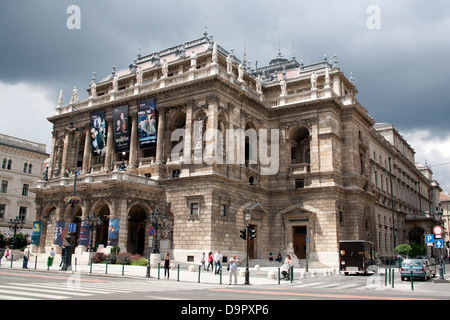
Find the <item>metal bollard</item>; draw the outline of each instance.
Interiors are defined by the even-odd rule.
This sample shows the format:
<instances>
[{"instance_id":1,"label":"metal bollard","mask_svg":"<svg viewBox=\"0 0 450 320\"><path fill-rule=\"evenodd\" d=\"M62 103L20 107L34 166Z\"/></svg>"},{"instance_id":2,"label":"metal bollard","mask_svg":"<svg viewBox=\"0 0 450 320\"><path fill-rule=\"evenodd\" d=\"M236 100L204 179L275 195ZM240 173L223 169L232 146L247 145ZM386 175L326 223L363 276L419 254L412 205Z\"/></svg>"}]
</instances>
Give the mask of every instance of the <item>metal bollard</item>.
<instances>
[{"instance_id":1,"label":"metal bollard","mask_svg":"<svg viewBox=\"0 0 450 320\"><path fill-rule=\"evenodd\" d=\"M278 285L280 285L280 268L278 268Z\"/></svg>"},{"instance_id":2,"label":"metal bollard","mask_svg":"<svg viewBox=\"0 0 450 320\"><path fill-rule=\"evenodd\" d=\"M394 288L394 276L395 272L392 272L392 288Z\"/></svg>"},{"instance_id":3,"label":"metal bollard","mask_svg":"<svg viewBox=\"0 0 450 320\"><path fill-rule=\"evenodd\" d=\"M108 270L108 260L106 260L106 263L105 274L109 273L107 272Z\"/></svg>"},{"instance_id":4,"label":"metal bollard","mask_svg":"<svg viewBox=\"0 0 450 320\"><path fill-rule=\"evenodd\" d=\"M177 270L178 268L177 273L177 280L179 283L180 278L179 280L180 272L180 265L178 264Z\"/></svg>"},{"instance_id":5,"label":"metal bollard","mask_svg":"<svg viewBox=\"0 0 450 320\"><path fill-rule=\"evenodd\" d=\"M291 270L291 278L290 276L291 280L291 284L293 282L294 274L294 268L292 265Z\"/></svg>"},{"instance_id":6,"label":"metal bollard","mask_svg":"<svg viewBox=\"0 0 450 320\"><path fill-rule=\"evenodd\" d=\"M387 286L387 268L385 268L385 286Z\"/></svg>"},{"instance_id":7,"label":"metal bollard","mask_svg":"<svg viewBox=\"0 0 450 320\"><path fill-rule=\"evenodd\" d=\"M124 270L125 260L123 257L122 262L122 275L124 275Z\"/></svg>"},{"instance_id":8,"label":"metal bollard","mask_svg":"<svg viewBox=\"0 0 450 320\"><path fill-rule=\"evenodd\" d=\"M411 275L410 279L411 283L411 290L414 290L413 279L413 272L411 269Z\"/></svg>"},{"instance_id":9,"label":"metal bollard","mask_svg":"<svg viewBox=\"0 0 450 320\"><path fill-rule=\"evenodd\" d=\"M93 258L91 258L90 269L90 273L92 273L92 270Z\"/></svg>"},{"instance_id":10,"label":"metal bollard","mask_svg":"<svg viewBox=\"0 0 450 320\"><path fill-rule=\"evenodd\" d=\"M200 283L200 275L201 271L201 267L199 264L198 271L198 283Z\"/></svg>"},{"instance_id":11,"label":"metal bollard","mask_svg":"<svg viewBox=\"0 0 450 320\"><path fill-rule=\"evenodd\" d=\"M222 284L222 268L221 267L219 268L220 274L220 284Z\"/></svg>"},{"instance_id":12,"label":"metal bollard","mask_svg":"<svg viewBox=\"0 0 450 320\"><path fill-rule=\"evenodd\" d=\"M13 266L13 262L14 258L13 260L14 256L12 254L11 259L11 263L10 267L12 268Z\"/></svg>"},{"instance_id":13,"label":"metal bollard","mask_svg":"<svg viewBox=\"0 0 450 320\"><path fill-rule=\"evenodd\" d=\"M147 278L150 278L150 257L147 262L147 266L146 275Z\"/></svg>"},{"instance_id":14,"label":"metal bollard","mask_svg":"<svg viewBox=\"0 0 450 320\"><path fill-rule=\"evenodd\" d=\"M158 281L160 278L160 267L161 267L159 262L158 265Z\"/></svg>"},{"instance_id":15,"label":"metal bollard","mask_svg":"<svg viewBox=\"0 0 450 320\"><path fill-rule=\"evenodd\" d=\"M35 256L35 271L37 268L37 256Z\"/></svg>"}]
</instances>

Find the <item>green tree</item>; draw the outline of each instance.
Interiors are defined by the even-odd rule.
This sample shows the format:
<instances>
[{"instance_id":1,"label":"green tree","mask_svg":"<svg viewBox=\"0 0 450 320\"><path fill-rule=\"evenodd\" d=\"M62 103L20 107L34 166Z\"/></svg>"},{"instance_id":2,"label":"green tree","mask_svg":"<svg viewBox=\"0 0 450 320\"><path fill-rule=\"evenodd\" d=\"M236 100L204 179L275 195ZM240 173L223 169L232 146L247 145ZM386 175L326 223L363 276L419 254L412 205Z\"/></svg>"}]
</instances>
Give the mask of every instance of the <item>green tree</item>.
<instances>
[{"instance_id":1,"label":"green tree","mask_svg":"<svg viewBox=\"0 0 450 320\"><path fill-rule=\"evenodd\" d=\"M400 244L395 248L395 252L396 252L402 256L403 257L408 258L413 250L411 246L412 245L406 244Z\"/></svg>"}]
</instances>

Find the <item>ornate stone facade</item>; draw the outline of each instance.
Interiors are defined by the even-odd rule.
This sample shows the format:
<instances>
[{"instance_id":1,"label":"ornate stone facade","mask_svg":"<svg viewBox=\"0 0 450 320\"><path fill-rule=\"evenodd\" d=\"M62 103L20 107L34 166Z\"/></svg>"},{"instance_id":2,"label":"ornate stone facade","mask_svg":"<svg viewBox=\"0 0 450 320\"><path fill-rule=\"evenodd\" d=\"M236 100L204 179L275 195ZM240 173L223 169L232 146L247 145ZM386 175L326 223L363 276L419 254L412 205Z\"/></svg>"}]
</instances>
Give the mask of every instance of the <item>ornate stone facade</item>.
<instances>
[{"instance_id":1,"label":"ornate stone facade","mask_svg":"<svg viewBox=\"0 0 450 320\"><path fill-rule=\"evenodd\" d=\"M278 57L268 67L252 70L206 35L203 38L139 58L129 68L116 72L98 82L91 82L88 101L73 100L67 107L59 103L55 115L47 119L54 124L48 181L39 181L36 189L37 215L45 224L40 251L45 253L53 244L56 221L80 223L92 212L104 219L100 229L94 233L95 243L110 246L109 220L119 219L118 244L122 251L135 252L147 255L150 247L147 232L151 225L150 216L157 209L168 217L165 228L160 228L160 246L177 260L199 262L202 252L221 250L224 256L239 255L245 257L246 243L239 236L239 231L246 225L245 216L251 214L251 223L258 235L250 244L250 258L267 259L270 253L284 252L291 244L300 261L308 256L310 261L330 265L338 265L338 240L372 240L377 253L392 256L392 243L387 251L380 247L379 234L389 232L379 219L392 215L396 216L392 234L401 232L398 237L405 238L405 216L402 209L420 209L413 198L401 200L402 206L390 211L391 196L377 185L372 170L378 164L371 154L374 147L421 183L421 202L425 208L431 207L431 201L426 195L433 185L407 159L374 128L374 121L356 100L356 86L343 75L336 62L330 64L326 61L307 66ZM138 105L140 101L154 98L156 102L157 143L143 150L139 145ZM129 147L124 154L115 151L113 109L127 104L130 127ZM98 157L93 156L91 138L90 114L104 111L106 126L105 153ZM64 197L72 194L74 182L81 201L73 210L63 202ZM87 247L78 245L76 253L82 253ZM78 130L67 129L71 122ZM74 179L77 170L81 173Z\"/></svg>"}]
</instances>

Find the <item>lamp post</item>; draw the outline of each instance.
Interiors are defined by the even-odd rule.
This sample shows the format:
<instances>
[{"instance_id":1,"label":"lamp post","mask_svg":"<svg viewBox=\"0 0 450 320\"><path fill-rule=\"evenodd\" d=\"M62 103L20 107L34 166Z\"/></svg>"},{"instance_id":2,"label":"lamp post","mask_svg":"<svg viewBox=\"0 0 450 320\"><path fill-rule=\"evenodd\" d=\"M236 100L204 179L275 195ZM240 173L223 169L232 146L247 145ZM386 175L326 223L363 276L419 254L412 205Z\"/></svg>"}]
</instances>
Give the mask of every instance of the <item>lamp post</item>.
<instances>
[{"instance_id":1,"label":"lamp post","mask_svg":"<svg viewBox=\"0 0 450 320\"><path fill-rule=\"evenodd\" d=\"M119 171L126 171L125 159L126 153L127 152L122 152L122 163L119 165L118 170Z\"/></svg>"},{"instance_id":2,"label":"lamp post","mask_svg":"<svg viewBox=\"0 0 450 320\"><path fill-rule=\"evenodd\" d=\"M163 228L165 228L165 225L168 218L165 212L163 214L161 218L161 216L158 209L156 209L156 211L151 213L150 219L152 227L155 229L154 244L154 245L152 253L160 253L158 247L158 229ZM162 217L162 223L160 220Z\"/></svg>"},{"instance_id":3,"label":"lamp post","mask_svg":"<svg viewBox=\"0 0 450 320\"><path fill-rule=\"evenodd\" d=\"M92 215L87 217L86 216L85 223L89 228L90 232L90 242L88 252L93 252L95 251L93 247L93 235L94 227L96 231L98 228L102 223L102 219L99 215L98 217L94 214L96 213L92 213Z\"/></svg>"},{"instance_id":4,"label":"lamp post","mask_svg":"<svg viewBox=\"0 0 450 320\"><path fill-rule=\"evenodd\" d=\"M65 249L66 259L63 261L62 270L66 271L71 269L72 251L73 251L72 246L72 233L68 231L68 234L66 238L67 242ZM74 170L73 193L74 198L75 196L76 190L77 172L78 158L80 143L81 126L77 129L73 127L73 122L71 122L67 130L73 131L78 130L78 135L76 155ZM71 204L71 212L70 223L73 223L74 209L75 204L73 201ZM73 113L73 108L72 111Z\"/></svg>"},{"instance_id":5,"label":"lamp post","mask_svg":"<svg viewBox=\"0 0 450 320\"><path fill-rule=\"evenodd\" d=\"M23 226L25 222L21 219L18 217L15 218L10 220L8 223L10 231L13 231L13 237L11 245L11 249L15 249L15 243L16 235L17 231L21 231Z\"/></svg>"},{"instance_id":6,"label":"lamp post","mask_svg":"<svg viewBox=\"0 0 450 320\"><path fill-rule=\"evenodd\" d=\"M441 250L439 250L438 262L439 264L439 280L444 280L443 271L443 260L441 256ZM435 220L437 225L440 225L442 219L443 213L444 212L438 211L438 209L436 206L436 210L433 214Z\"/></svg>"},{"instance_id":7,"label":"lamp post","mask_svg":"<svg viewBox=\"0 0 450 320\"><path fill-rule=\"evenodd\" d=\"M250 231L250 227L251 217L249 211L249 209L247 209L247 213L245 217L246 223L247 223L246 228L247 229L246 240L247 247L246 250L247 257L246 262L245 281L245 285L249 285L250 284L249 281L249 249Z\"/></svg>"}]
</instances>

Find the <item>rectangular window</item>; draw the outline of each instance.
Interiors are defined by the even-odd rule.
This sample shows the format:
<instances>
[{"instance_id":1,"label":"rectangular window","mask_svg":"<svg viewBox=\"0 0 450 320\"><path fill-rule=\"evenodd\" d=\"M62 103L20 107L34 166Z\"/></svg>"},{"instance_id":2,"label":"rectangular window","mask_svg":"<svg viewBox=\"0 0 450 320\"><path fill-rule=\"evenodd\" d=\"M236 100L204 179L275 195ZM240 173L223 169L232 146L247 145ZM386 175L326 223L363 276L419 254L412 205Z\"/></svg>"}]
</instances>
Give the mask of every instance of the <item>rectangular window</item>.
<instances>
[{"instance_id":1,"label":"rectangular window","mask_svg":"<svg viewBox=\"0 0 450 320\"><path fill-rule=\"evenodd\" d=\"M295 188L298 189L303 189L305 185L304 183L304 179L296 179L295 182Z\"/></svg>"},{"instance_id":2,"label":"rectangular window","mask_svg":"<svg viewBox=\"0 0 450 320\"><path fill-rule=\"evenodd\" d=\"M23 196L28 196L29 186L28 184L23 184L22 195Z\"/></svg>"},{"instance_id":3,"label":"rectangular window","mask_svg":"<svg viewBox=\"0 0 450 320\"><path fill-rule=\"evenodd\" d=\"M1 190L1 193L7 193L8 183L8 181L2 180L1 188L0 192Z\"/></svg>"},{"instance_id":4,"label":"rectangular window","mask_svg":"<svg viewBox=\"0 0 450 320\"><path fill-rule=\"evenodd\" d=\"M4 219L5 217L6 209L6 205L4 204L0 204L0 219Z\"/></svg>"},{"instance_id":5,"label":"rectangular window","mask_svg":"<svg viewBox=\"0 0 450 320\"><path fill-rule=\"evenodd\" d=\"M221 204L220 207L220 216L224 217L227 216L227 212L228 210L227 205Z\"/></svg>"},{"instance_id":6,"label":"rectangular window","mask_svg":"<svg viewBox=\"0 0 450 320\"><path fill-rule=\"evenodd\" d=\"M198 216L199 212L199 204L197 203L191 203L190 210L191 217L192 216Z\"/></svg>"},{"instance_id":7,"label":"rectangular window","mask_svg":"<svg viewBox=\"0 0 450 320\"><path fill-rule=\"evenodd\" d=\"M26 221L27 209L27 207L20 206L19 211L19 219L20 219L24 221Z\"/></svg>"}]
</instances>

